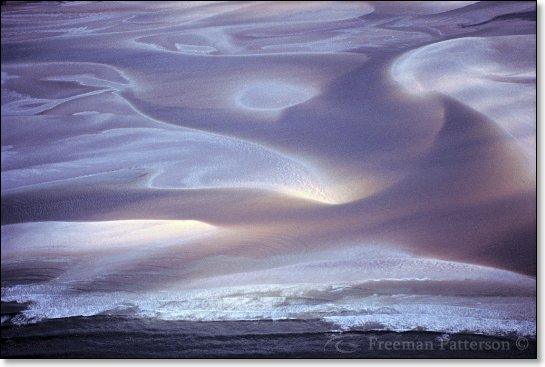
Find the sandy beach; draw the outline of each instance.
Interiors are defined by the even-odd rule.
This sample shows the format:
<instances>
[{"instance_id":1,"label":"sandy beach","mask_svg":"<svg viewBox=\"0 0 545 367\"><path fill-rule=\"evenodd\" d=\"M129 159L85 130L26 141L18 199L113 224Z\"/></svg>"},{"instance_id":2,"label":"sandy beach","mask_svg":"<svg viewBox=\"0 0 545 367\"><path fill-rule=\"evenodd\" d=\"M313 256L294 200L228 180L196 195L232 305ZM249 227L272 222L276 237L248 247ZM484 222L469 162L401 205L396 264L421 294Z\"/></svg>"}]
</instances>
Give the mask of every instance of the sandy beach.
<instances>
[{"instance_id":1,"label":"sandy beach","mask_svg":"<svg viewBox=\"0 0 545 367\"><path fill-rule=\"evenodd\" d=\"M498 338L529 338L535 355L536 321L536 4L532 2L225 2L77 2L55 3L10 2L2 5L1 226L2 303L26 305L2 316L2 339L11 343L2 356L24 356L44 330L65 330L111 317L120 334L124 326L117 318L129 315L133 329L141 322L226 322L292 320L283 324L319 320L314 332L388 332L387 340L416 340L420 332ZM340 357L321 351L276 351L261 356ZM200 354L166 353L170 356L228 356L228 352ZM361 353L341 358L387 357L387 353ZM478 357L507 357L498 352L480 350ZM93 356L97 351L76 349L71 356ZM511 344L509 356L529 357ZM454 356L436 351L418 356Z\"/></svg>"}]
</instances>

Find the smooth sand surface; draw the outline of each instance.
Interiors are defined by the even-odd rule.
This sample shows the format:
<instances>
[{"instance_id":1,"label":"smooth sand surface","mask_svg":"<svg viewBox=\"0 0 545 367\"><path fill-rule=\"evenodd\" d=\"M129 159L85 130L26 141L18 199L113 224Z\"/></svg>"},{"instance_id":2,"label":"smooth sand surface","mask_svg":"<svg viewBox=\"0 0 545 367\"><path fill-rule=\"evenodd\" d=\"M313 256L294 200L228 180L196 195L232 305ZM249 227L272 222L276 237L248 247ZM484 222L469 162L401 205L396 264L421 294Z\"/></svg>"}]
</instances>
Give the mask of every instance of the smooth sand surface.
<instances>
[{"instance_id":1,"label":"smooth sand surface","mask_svg":"<svg viewBox=\"0 0 545 367\"><path fill-rule=\"evenodd\" d=\"M374 323L398 330L426 329L535 335L536 225L536 36L535 3L415 2L183 3L80 2L76 3L12 3L2 6L2 241L3 301L33 302L25 312L26 320L122 312L169 319L326 318L347 328ZM452 320L436 317L451 312Z\"/></svg>"}]
</instances>

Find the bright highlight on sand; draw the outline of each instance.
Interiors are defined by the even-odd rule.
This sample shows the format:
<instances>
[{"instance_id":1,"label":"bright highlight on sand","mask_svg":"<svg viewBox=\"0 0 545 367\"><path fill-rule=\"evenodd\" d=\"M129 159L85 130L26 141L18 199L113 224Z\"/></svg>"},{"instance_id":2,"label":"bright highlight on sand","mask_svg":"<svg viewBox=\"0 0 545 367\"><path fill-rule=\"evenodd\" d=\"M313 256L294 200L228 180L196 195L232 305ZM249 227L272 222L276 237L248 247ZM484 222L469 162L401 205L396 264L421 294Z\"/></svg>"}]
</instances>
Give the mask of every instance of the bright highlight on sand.
<instances>
[{"instance_id":1,"label":"bright highlight on sand","mask_svg":"<svg viewBox=\"0 0 545 367\"><path fill-rule=\"evenodd\" d=\"M142 248L181 244L185 241L209 234L215 231L216 227L200 221L192 220L118 220L114 221L84 222L36 222L15 224L2 226L2 235L9 239L9 243L2 243L2 259L8 259L17 254L25 252L27 257L46 252L60 253L83 252L97 252L117 250L125 248ZM23 236L14 235L19 231L24 232Z\"/></svg>"},{"instance_id":2,"label":"bright highlight on sand","mask_svg":"<svg viewBox=\"0 0 545 367\"><path fill-rule=\"evenodd\" d=\"M261 82L252 84L244 89L238 97L238 103L245 108L254 110L273 111L282 110L305 102L315 96L317 92L311 88L298 86L274 81L276 82Z\"/></svg>"}]
</instances>

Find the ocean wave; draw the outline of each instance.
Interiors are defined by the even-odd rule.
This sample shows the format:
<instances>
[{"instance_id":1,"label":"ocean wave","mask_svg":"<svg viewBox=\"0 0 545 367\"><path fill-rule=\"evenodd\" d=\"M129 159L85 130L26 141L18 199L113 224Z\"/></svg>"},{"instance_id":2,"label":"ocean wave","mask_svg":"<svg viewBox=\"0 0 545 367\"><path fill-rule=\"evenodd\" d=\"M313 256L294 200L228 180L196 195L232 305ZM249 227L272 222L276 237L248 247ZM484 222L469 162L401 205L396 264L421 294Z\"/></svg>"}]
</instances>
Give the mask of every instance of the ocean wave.
<instances>
[{"instance_id":1,"label":"ocean wave","mask_svg":"<svg viewBox=\"0 0 545 367\"><path fill-rule=\"evenodd\" d=\"M300 320L321 319L332 324L331 330L383 330L400 331L421 330L453 333L465 332L500 336L509 334L536 336L536 316L535 296L442 295L399 293L388 294L388 287L393 284L389 281L374 283L376 293L364 291L366 284L353 285L341 284L325 286L318 292L308 285L293 286L265 285L260 287L176 292L150 292L139 294L125 292L61 293L47 286L16 286L2 289L2 301L31 302L28 309L7 321L16 324L36 323L47 319L81 316L107 315L168 320L203 321L269 320ZM485 284L480 288L483 293L490 284ZM410 282L405 287L407 292L411 289Z\"/></svg>"}]
</instances>

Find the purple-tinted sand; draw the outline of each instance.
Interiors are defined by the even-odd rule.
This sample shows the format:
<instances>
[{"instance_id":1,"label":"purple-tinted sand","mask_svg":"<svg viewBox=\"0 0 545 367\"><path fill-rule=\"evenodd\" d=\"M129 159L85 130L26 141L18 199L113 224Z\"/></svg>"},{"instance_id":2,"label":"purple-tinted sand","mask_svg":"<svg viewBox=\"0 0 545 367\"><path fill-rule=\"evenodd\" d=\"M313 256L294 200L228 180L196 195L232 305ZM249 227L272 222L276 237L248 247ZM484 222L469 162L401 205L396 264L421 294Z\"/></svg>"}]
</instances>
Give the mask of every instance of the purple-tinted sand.
<instances>
[{"instance_id":1,"label":"purple-tinted sand","mask_svg":"<svg viewBox=\"0 0 545 367\"><path fill-rule=\"evenodd\" d=\"M536 357L536 2L75 2L8 2L2 5L1 74L1 181L2 357L320 357L336 358L413 357ZM433 349L392 350L393 346L432 338ZM477 344L462 350L436 349L450 340ZM237 337L225 334L231 327L237 330ZM143 348L143 337L154 341ZM357 349L347 354L337 349Z\"/></svg>"}]
</instances>

